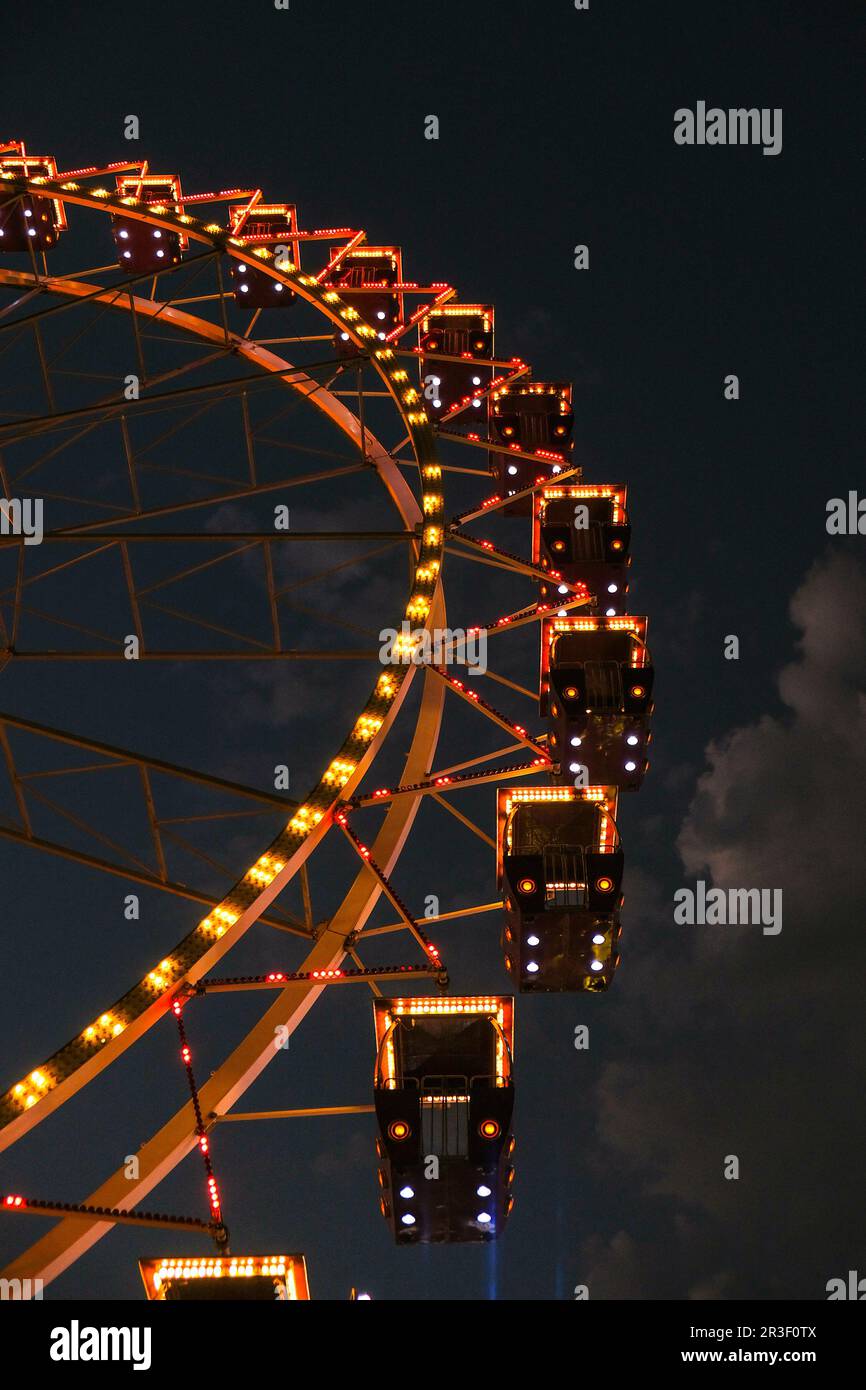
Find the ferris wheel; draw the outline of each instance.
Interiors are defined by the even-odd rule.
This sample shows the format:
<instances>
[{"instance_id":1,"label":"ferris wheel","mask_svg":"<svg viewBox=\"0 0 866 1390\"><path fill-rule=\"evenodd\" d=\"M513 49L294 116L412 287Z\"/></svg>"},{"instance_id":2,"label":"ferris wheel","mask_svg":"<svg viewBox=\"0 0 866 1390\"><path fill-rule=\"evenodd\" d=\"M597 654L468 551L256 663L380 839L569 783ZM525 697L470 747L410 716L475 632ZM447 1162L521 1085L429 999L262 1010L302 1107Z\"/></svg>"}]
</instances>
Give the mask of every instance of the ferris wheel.
<instances>
[{"instance_id":1,"label":"ferris wheel","mask_svg":"<svg viewBox=\"0 0 866 1390\"><path fill-rule=\"evenodd\" d=\"M0 1198L7 1213L59 1219L2 1273L9 1279L55 1279L120 1223L212 1237L217 1251L141 1262L149 1298L222 1296L309 1297L303 1256L233 1254L219 1188L219 1128L325 991L355 985L374 996L370 1052L382 1211L398 1244L496 1239L513 1206L514 994L456 994L430 927L475 914L498 913L504 969L516 992L607 989L618 966L623 855L616 823L618 793L637 790L647 767L653 672L644 619L627 612L630 529L624 484L586 483L572 456L573 410L569 383L535 380L523 359L496 355L493 306L461 302L450 284L404 279L402 251L349 226L303 230L295 206L242 187L194 194L140 160L66 171L16 140L0 148L0 476L2 488L0 663L14 708L0 710L4 789L0 830L10 858L76 866L189 906L190 928L115 1000L82 999L80 1031L0 1093L0 1152L32 1133L156 1027L174 1028L191 1097L137 1151L134 1178L122 1166L76 1205L21 1191ZM19 673L39 671L49 689L72 665L104 670L189 672L314 671L324 711L348 663L367 680L345 727L322 716L320 770L300 801L276 774L272 791L174 761L20 714ZM393 882L422 805L434 805L487 847L491 900L445 914L405 902ZM195 1073L191 1003L232 992L263 992L266 1008L202 1084ZM525 602L505 613L450 613L442 571L449 555L525 586ZM204 1215L164 1216L143 1207L165 1176L194 1153L203 1167ZM216 972L254 926L279 932L295 958L262 975ZM535 685L496 674L477 654L514 633L537 635L541 657ZM504 736L502 746L440 766L436 750L456 709ZM112 777L127 779L144 840L133 847L89 812ZM335 905L319 918L314 907L316 873L337 840L352 857ZM487 786L497 805L494 837L461 812L455 793ZM222 896L191 884L173 866L178 847L224 875ZM539 733L476 690L481 677L497 682L505 700L531 700ZM505 517L526 528L524 555L479 534ZM255 854L240 857L235 828L259 818ZM447 503L450 482L478 491L456 516ZM52 777L72 779L72 810L46 792ZM383 937L392 962L368 963ZM206 824L207 852L186 837ZM354 523L367 509L391 525ZM233 1250L244 1216L232 1212ZM384 902L392 921L370 925Z\"/></svg>"}]
</instances>

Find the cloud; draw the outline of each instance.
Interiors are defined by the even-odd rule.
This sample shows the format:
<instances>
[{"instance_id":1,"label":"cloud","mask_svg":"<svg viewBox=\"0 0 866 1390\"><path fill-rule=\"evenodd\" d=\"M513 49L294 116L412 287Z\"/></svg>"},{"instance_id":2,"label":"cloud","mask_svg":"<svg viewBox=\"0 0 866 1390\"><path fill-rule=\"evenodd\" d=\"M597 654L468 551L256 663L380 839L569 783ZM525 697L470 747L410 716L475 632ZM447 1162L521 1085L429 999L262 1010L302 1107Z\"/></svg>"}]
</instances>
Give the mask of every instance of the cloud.
<instances>
[{"instance_id":1,"label":"cloud","mask_svg":"<svg viewBox=\"0 0 866 1390\"><path fill-rule=\"evenodd\" d=\"M702 876L719 886L782 888L785 924L779 937L764 937L759 927L674 926L671 905L652 882L637 881L644 940L629 968L629 1005L616 1013L628 1059L608 1063L596 1085L596 1165L609 1164L665 1217L651 1263L623 1231L603 1249L590 1247L601 1286L621 1288L616 1297L823 1297L827 1279L861 1260L866 1230L859 1187L866 1127L858 1098L866 1088L866 1052L862 1044L862 981L866 972L866 855L862 851L866 803L866 568L843 552L814 565L791 603L791 617L800 631L797 657L779 676L782 712L764 715L711 744L678 843L688 882ZM659 1294L658 1262L680 1270L674 1293ZM723 1165L728 1154L739 1156L741 1177L726 1181Z\"/></svg>"}]
</instances>

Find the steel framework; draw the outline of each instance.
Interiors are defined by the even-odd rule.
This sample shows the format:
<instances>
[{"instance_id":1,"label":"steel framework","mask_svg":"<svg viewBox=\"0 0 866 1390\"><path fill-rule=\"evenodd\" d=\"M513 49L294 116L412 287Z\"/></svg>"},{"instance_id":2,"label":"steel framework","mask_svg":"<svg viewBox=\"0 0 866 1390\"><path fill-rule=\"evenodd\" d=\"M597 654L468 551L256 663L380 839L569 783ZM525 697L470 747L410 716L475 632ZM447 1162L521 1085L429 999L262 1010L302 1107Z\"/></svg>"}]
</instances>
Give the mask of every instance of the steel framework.
<instances>
[{"instance_id":1,"label":"steel framework","mask_svg":"<svg viewBox=\"0 0 866 1390\"><path fill-rule=\"evenodd\" d=\"M408 550L409 593L395 621L432 634L447 627L442 568L446 554L535 585L543 575L536 565L466 530L474 520L496 516L515 499L494 495L447 521L442 474L490 477L484 470L444 461L466 449L498 451L490 441L452 428L466 410L530 371L521 359L491 357L489 381L433 424L413 377L422 353L406 341L425 314L454 300L451 285L403 281L391 287L403 310L395 328L379 334L330 283L348 253L366 245L365 233L348 227L291 232L294 256L319 258L313 271L279 258L260 234L244 238L244 227L263 202L258 188L180 197L180 180L153 197L147 163L120 163L63 173L13 141L0 149L0 211L45 200L93 245L99 225L117 218L175 236L186 253L178 265L126 276L114 262L50 274L47 254L31 245L25 268L0 265L0 356L36 382L23 410L0 408L0 482L7 501L33 486L62 522L44 531L36 564L25 535L4 524L0 544L14 568L0 588L0 669L128 661L149 663L376 662L380 633L368 619L303 604L302 590L350 571L361 561ZM29 1133L194 994L265 988L276 997L200 1089L140 1148L137 1180L118 1169L73 1210L54 1202L19 1202L17 1207L61 1219L2 1272L6 1277L56 1278L119 1222L171 1224L136 1210L163 1178L221 1122L369 1111L369 1106L239 1113L234 1106L275 1056L274 1032L294 1033L326 987L353 982L377 991L396 971L446 984L443 960L391 880L425 797L489 846L495 841L450 800L459 790L541 772L551 764L546 744L448 671L451 652L422 670L402 653L378 669L369 695L310 790L299 802L9 713L0 713L0 744L13 813L0 817L0 833L9 845L42 852L206 907L206 914L151 971L0 1097L0 1151ZM224 514L313 488L331 510L343 479L373 474L397 513L392 529L271 530L225 522ZM260 309L242 323L226 270L240 267L281 285L307 317L312 331L257 337ZM306 942L299 968L262 977L214 977L215 967L256 923ZM139 799L148 834L147 851L128 847L84 808L96 803L80 788L124 777ZM336 910L316 921L308 868L332 829L352 846L358 868ZM232 413L240 468L228 474L177 461L185 431L219 411ZM443 715L460 704L506 737L504 746L440 769L434 768ZM239 821L274 827L247 868L204 853L187 836L191 826ZM419 674L422 686L399 783L371 791L368 779ZM256 575L257 605L245 628L230 625L212 603L211 576L238 573ZM91 572L123 603L109 628L64 611L57 594L88 585ZM400 967L365 967L357 943L407 932L416 960ZM124 328L136 390L118 394L117 373L100 356L99 336L115 321ZM490 639L540 623L547 610L535 601L467 628ZM75 450L98 440L114 463L110 487L76 479ZM285 630L297 615L354 639L354 645L291 646ZM286 549L325 544L327 567L285 582L281 567ZM175 850L194 855L225 887L189 886L171 866ZM339 447L323 447L288 429L310 413L338 431ZM362 812L383 809L369 847L358 836ZM66 839L39 833L45 807L70 830ZM201 207L234 203L228 225L197 216ZM429 919L442 922L489 912L496 903L481 903ZM537 694L505 674L485 673L520 699ZM193 787L201 800L192 814L172 804L175 792ZM302 910L290 911L280 899L295 878L301 887ZM587 603L586 591L572 586L562 599L563 613ZM398 920L367 925L383 897ZM196 607L179 597L205 576ZM563 481L581 474L563 458L557 470ZM73 405L58 405L70 386L84 395ZM510 446L513 458L540 458ZM19 382L0 386L0 403ZM58 798L71 785L72 808ZM115 175L117 191L98 185ZM397 443L379 442L389 428Z\"/></svg>"}]
</instances>

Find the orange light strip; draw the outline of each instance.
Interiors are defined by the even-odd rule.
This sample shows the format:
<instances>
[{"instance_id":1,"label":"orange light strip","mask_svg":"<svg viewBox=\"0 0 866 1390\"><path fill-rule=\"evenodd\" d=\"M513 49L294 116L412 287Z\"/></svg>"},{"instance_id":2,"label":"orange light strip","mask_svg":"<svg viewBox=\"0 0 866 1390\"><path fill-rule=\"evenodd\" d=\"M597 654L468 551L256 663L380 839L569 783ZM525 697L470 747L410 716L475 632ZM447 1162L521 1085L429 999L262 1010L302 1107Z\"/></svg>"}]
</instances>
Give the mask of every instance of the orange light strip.
<instances>
[{"instance_id":1,"label":"orange light strip","mask_svg":"<svg viewBox=\"0 0 866 1390\"><path fill-rule=\"evenodd\" d=\"M139 1261L139 1267L149 1300L165 1301L167 1287L177 1280L192 1280L246 1279L254 1277L272 1278L283 1282L288 1301L304 1301L310 1298L306 1270L305 1257L301 1255L258 1255L254 1256L169 1257Z\"/></svg>"},{"instance_id":2,"label":"orange light strip","mask_svg":"<svg viewBox=\"0 0 866 1390\"><path fill-rule=\"evenodd\" d=\"M622 524L627 520L626 505L627 487L621 484L577 484L565 487L555 486L548 486L539 494L536 512L536 521L543 521L546 502L550 500L561 500L566 498L576 500L611 499L613 503L611 520L615 524Z\"/></svg>"}]
</instances>

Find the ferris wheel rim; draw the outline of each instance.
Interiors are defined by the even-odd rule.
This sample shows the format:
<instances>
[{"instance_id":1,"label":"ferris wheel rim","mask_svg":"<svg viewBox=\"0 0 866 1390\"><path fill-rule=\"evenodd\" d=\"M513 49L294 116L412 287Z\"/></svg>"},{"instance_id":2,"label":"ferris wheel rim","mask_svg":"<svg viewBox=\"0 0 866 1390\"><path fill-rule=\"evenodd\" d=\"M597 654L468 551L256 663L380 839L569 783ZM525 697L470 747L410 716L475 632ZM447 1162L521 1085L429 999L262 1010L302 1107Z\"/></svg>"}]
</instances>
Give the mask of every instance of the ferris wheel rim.
<instances>
[{"instance_id":1,"label":"ferris wheel rim","mask_svg":"<svg viewBox=\"0 0 866 1390\"><path fill-rule=\"evenodd\" d=\"M236 943L294 875L326 835L337 802L359 784L382 745L406 696L417 668L410 663L401 670L395 698L389 701L387 718L382 721L364 756L356 763L351 776L336 789L329 808L310 826L306 826L295 853L283 866L283 873L273 879L266 893L258 893L253 902L259 909L254 915L243 914L159 994L153 1004L138 1013L124 1029L76 1067L71 1076L81 1073L78 1084L71 1085L69 1075L54 1083L38 1101L9 1120L0 1132L0 1151L16 1141L69 1099L135 1042L166 1013L179 987L204 973ZM156 214L147 207L130 207L129 200L84 193L58 181L25 179L5 181L13 184L17 195L25 192L44 197L55 194L62 199L102 213L112 213L173 229L211 246L215 255L225 252L284 282L341 330L347 330L361 348L364 340L344 316L337 293L323 291L311 277L283 269L279 270L244 252L240 243L225 234L206 230L192 218L177 218L165 213ZM438 507L429 507L426 493L423 513L396 464L381 446L375 469L380 478L387 474L386 488L403 519L427 520L417 558L416 572L430 562L430 550L435 560L435 578L431 588L431 602L423 626L431 625L434 602L441 601L442 590L440 568L444 539L444 500L438 497ZM410 411L404 390L392 379L397 369L388 370L386 363L394 357L391 349L374 348L369 354L369 361L384 382L401 417L416 454L419 470L427 467L437 470L434 436L424 411ZM18 283L62 291L63 277L44 277L0 270L0 283ZM80 283L78 297L111 302L114 307L130 309L130 298L119 297L117 289ZM351 418L358 430L343 430L358 441L361 428L359 420L341 402L331 399L337 410L330 417L343 429L336 415L346 422ZM276 356L265 353L256 345L248 342L249 360L259 367ZM194 318L172 308L172 317L179 321ZM231 335L232 347L240 351L243 340L237 335ZM418 584L416 577L411 586L409 604ZM362 708L361 719L373 700L371 696ZM215 332L216 326L200 320ZM298 371L285 363L288 372ZM320 781L308 801L322 785ZM212 949L226 943L217 953ZM316 391L315 404L322 393Z\"/></svg>"}]
</instances>

